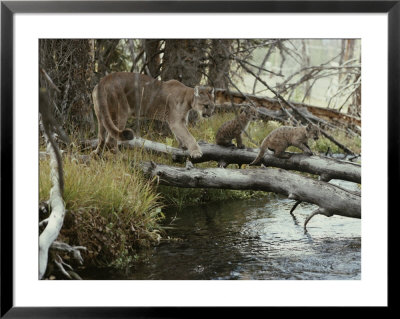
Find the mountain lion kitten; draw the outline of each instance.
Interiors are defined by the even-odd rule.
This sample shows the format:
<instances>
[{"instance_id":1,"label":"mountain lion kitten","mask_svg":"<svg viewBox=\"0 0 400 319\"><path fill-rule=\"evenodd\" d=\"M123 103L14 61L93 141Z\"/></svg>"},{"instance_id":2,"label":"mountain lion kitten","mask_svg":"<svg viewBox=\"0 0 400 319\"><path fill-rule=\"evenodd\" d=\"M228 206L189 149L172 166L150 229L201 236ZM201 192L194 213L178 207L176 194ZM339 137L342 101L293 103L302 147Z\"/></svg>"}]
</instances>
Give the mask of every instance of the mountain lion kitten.
<instances>
[{"instance_id":1,"label":"mountain lion kitten","mask_svg":"<svg viewBox=\"0 0 400 319\"><path fill-rule=\"evenodd\" d=\"M242 109L238 117L232 120L228 121L221 125L217 132L216 137L216 144L223 146L229 147L230 146L235 146L232 142L233 139L236 139L237 147L241 149L246 148L242 141L242 137L241 136L242 132L246 130L249 123L253 120L257 118L257 110L252 107L247 107Z\"/></svg>"},{"instance_id":2,"label":"mountain lion kitten","mask_svg":"<svg viewBox=\"0 0 400 319\"><path fill-rule=\"evenodd\" d=\"M312 151L307 144L308 139L311 138L317 140L319 135L319 131L317 127L309 123L307 126L294 127L284 126L274 129L262 142L258 156L256 158L250 165L255 165L259 163L263 157L267 149L274 151L274 156L281 158L287 158L287 156L283 156L284 151L291 145L299 148L305 153L309 155L313 155Z\"/></svg>"}]
</instances>

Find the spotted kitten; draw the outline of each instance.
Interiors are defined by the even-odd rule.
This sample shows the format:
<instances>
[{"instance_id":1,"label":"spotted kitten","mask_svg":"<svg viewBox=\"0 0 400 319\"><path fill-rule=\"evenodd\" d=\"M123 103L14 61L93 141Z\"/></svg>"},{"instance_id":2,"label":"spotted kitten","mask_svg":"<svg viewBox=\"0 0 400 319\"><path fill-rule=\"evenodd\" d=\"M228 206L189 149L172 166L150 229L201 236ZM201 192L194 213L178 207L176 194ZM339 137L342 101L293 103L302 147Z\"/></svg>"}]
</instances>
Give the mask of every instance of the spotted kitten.
<instances>
[{"instance_id":1,"label":"spotted kitten","mask_svg":"<svg viewBox=\"0 0 400 319\"><path fill-rule=\"evenodd\" d=\"M236 139L237 147L242 149L246 147L245 146L242 141L242 137L241 136L242 132L246 130L249 122L257 118L257 110L253 107L247 107L242 109L238 117L232 120L228 121L221 125L217 132L216 137L216 144L223 146L229 147L230 146L235 146L232 142L233 139Z\"/></svg>"}]
</instances>

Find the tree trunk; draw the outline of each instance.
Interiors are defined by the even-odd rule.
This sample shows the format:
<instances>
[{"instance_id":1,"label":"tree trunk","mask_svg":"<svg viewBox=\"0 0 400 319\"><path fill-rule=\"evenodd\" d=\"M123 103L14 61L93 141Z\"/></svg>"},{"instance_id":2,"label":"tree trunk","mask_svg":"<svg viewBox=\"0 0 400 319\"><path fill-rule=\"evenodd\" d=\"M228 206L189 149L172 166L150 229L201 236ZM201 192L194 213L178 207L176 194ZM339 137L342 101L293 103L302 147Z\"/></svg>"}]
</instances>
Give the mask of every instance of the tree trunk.
<instances>
[{"instance_id":1,"label":"tree trunk","mask_svg":"<svg viewBox=\"0 0 400 319\"><path fill-rule=\"evenodd\" d=\"M213 39L211 42L211 51L209 55L209 61L208 84L213 87L226 89L227 85L225 77L225 73L229 73L230 67L230 61L229 57L231 49L232 40L226 39L217 40L219 39Z\"/></svg>"},{"instance_id":2,"label":"tree trunk","mask_svg":"<svg viewBox=\"0 0 400 319\"><path fill-rule=\"evenodd\" d=\"M166 81L173 79L177 80L190 87L194 87L199 84L204 73L205 66L203 62L206 56L206 51L204 48L206 44L206 40L202 39L186 39L182 40L166 40L165 44L161 75L161 80ZM198 119L198 114L196 111L190 110L188 117L190 123L195 123Z\"/></svg>"},{"instance_id":3,"label":"tree trunk","mask_svg":"<svg viewBox=\"0 0 400 319\"><path fill-rule=\"evenodd\" d=\"M91 98L91 94L94 84L98 80L93 74L94 69L93 50L93 40L69 39L40 39L39 44L39 51L40 67L45 70L54 83L62 92L56 95L49 95L50 106L54 110L55 118L61 122L64 128L74 132L78 129L84 131L94 131L94 122ZM48 81L40 73L40 87L46 88L50 88Z\"/></svg>"},{"instance_id":4,"label":"tree trunk","mask_svg":"<svg viewBox=\"0 0 400 319\"><path fill-rule=\"evenodd\" d=\"M147 66L151 76L155 79L160 73L161 62L160 53L160 48L161 40L157 39L144 39L143 42L144 50L146 54L146 60Z\"/></svg>"},{"instance_id":5,"label":"tree trunk","mask_svg":"<svg viewBox=\"0 0 400 319\"><path fill-rule=\"evenodd\" d=\"M196 39L192 40L188 39L182 40L166 40L165 44L163 60L163 65L161 75L161 80L166 81L172 79L177 80L190 87L193 87L199 84L202 77L204 68L203 61L206 55L204 48L207 40L201 39Z\"/></svg>"},{"instance_id":6,"label":"tree trunk","mask_svg":"<svg viewBox=\"0 0 400 319\"><path fill-rule=\"evenodd\" d=\"M302 57L303 59L301 61L302 65L301 65L304 69L310 66L310 55L308 51L308 47L304 38L302 41L301 39L302 47ZM310 81L305 81L304 86L304 94L303 101L305 101L307 97L309 97L311 94L311 86ZM304 77L306 75L306 71L304 71L303 74Z\"/></svg>"},{"instance_id":7,"label":"tree trunk","mask_svg":"<svg viewBox=\"0 0 400 319\"><path fill-rule=\"evenodd\" d=\"M118 59L118 55L116 53L116 49L120 41L119 39L99 39L96 41L97 65L97 72L100 78L113 71L109 66Z\"/></svg>"},{"instance_id":8,"label":"tree trunk","mask_svg":"<svg viewBox=\"0 0 400 319\"><path fill-rule=\"evenodd\" d=\"M346 40L345 50L343 58L343 62L349 61L349 60L353 59L354 55L354 48L355 40L353 39L346 39L345 42Z\"/></svg>"}]
</instances>

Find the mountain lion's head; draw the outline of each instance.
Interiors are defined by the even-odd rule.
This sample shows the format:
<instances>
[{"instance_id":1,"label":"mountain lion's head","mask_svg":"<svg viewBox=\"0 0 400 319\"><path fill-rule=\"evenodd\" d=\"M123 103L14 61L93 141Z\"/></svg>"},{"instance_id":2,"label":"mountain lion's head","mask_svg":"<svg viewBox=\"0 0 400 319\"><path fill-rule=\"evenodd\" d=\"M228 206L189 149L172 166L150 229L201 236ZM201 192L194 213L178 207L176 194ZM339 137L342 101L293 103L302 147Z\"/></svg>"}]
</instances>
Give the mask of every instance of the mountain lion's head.
<instances>
[{"instance_id":1,"label":"mountain lion's head","mask_svg":"<svg viewBox=\"0 0 400 319\"><path fill-rule=\"evenodd\" d=\"M210 117L212 114L215 108L214 101L214 90L213 88L205 87L200 87L196 86L194 89L194 98L192 106L193 109L199 112L200 117Z\"/></svg>"}]
</instances>

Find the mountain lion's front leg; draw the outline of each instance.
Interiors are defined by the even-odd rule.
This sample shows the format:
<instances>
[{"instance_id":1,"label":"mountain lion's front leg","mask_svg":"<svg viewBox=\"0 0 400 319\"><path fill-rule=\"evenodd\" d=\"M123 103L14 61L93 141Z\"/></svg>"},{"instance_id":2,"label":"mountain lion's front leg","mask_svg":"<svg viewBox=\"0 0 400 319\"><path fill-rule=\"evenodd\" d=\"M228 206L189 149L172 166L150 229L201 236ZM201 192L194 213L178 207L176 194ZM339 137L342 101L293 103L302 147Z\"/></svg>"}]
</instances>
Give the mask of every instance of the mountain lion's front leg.
<instances>
[{"instance_id":1,"label":"mountain lion's front leg","mask_svg":"<svg viewBox=\"0 0 400 319\"><path fill-rule=\"evenodd\" d=\"M201 150L197 142L193 136L190 133L185 125L181 122L171 122L173 123L169 123L170 128L173 133L180 144L180 145L185 147L189 150L190 157L195 158L199 158L203 155Z\"/></svg>"}]
</instances>

